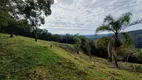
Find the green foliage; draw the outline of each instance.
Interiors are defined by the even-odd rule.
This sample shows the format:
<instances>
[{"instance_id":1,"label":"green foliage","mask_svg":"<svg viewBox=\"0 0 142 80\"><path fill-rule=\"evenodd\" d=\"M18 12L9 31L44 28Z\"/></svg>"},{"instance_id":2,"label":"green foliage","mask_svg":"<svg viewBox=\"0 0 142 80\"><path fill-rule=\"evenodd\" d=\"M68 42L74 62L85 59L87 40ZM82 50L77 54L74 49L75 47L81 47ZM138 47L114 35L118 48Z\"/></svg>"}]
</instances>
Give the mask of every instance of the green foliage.
<instances>
[{"instance_id":1,"label":"green foliage","mask_svg":"<svg viewBox=\"0 0 142 80\"><path fill-rule=\"evenodd\" d=\"M8 13L9 12L6 12L2 11L4 12L0 11L0 26L7 26L14 22L14 21Z\"/></svg>"},{"instance_id":2,"label":"green foliage","mask_svg":"<svg viewBox=\"0 0 142 80\"><path fill-rule=\"evenodd\" d=\"M142 50L141 49L137 49L136 52L134 52L132 56L136 58L138 62L142 63Z\"/></svg>"},{"instance_id":3,"label":"green foliage","mask_svg":"<svg viewBox=\"0 0 142 80\"><path fill-rule=\"evenodd\" d=\"M103 25L101 26L96 29L96 33L100 32L101 31L113 31L111 28L105 25Z\"/></svg>"},{"instance_id":4,"label":"green foliage","mask_svg":"<svg viewBox=\"0 0 142 80\"><path fill-rule=\"evenodd\" d=\"M103 37L99 39L96 41L96 47L99 48L106 48L111 39L107 37Z\"/></svg>"},{"instance_id":5,"label":"green foliage","mask_svg":"<svg viewBox=\"0 0 142 80\"><path fill-rule=\"evenodd\" d=\"M42 25L40 24L45 24L45 22L44 17L45 17L51 14L51 10L50 8L52 3L53 5L54 1L52 0L1 0L0 3L0 27L3 26L1 27L5 26L9 26L9 27L21 24L23 26L25 23L24 23L23 19L27 21L24 22L28 21L26 22L29 22L25 24L29 24L30 24L35 31L35 37L37 41L37 31L36 31L38 26ZM10 33L12 36L13 32L13 31L11 31Z\"/></svg>"},{"instance_id":6,"label":"green foliage","mask_svg":"<svg viewBox=\"0 0 142 80\"><path fill-rule=\"evenodd\" d=\"M126 70L111 68L107 65L110 64L104 59L96 57L92 57L92 63L90 63L85 60L75 56L68 52L62 48L61 48L57 45L64 45L61 43L54 42L50 42L39 40L39 42L37 43L35 43L32 38L29 38L18 36L19 37L9 38L7 34L0 34L0 79L3 80L7 80L8 75L9 76L11 80L27 80L32 79L41 80L45 79L54 80L80 80L106 80L111 79L109 78L113 76L115 79L130 80L141 80L139 72L135 73L136 72L130 72ZM81 53L80 56L82 57L86 57L88 58L89 57ZM48 46L53 45L52 49ZM70 46L74 46L72 45L67 45Z\"/></svg>"},{"instance_id":7,"label":"green foliage","mask_svg":"<svg viewBox=\"0 0 142 80\"><path fill-rule=\"evenodd\" d=\"M91 62L92 53L91 55L92 48L92 45L90 40L87 40L85 43L86 51L88 54Z\"/></svg>"},{"instance_id":8,"label":"green foliage","mask_svg":"<svg viewBox=\"0 0 142 80\"><path fill-rule=\"evenodd\" d=\"M122 33L123 38L121 42L122 43L120 47L119 48L118 52L119 54L117 55L121 56L122 60L124 60L128 62L129 61L129 57L135 52L134 44L133 46L134 42L133 39L130 34L129 34L125 32Z\"/></svg>"},{"instance_id":9,"label":"green foliage","mask_svg":"<svg viewBox=\"0 0 142 80\"><path fill-rule=\"evenodd\" d=\"M108 43L109 43L111 39L107 37L103 37L101 38L96 41L96 47L99 52L99 56L103 57L107 57L107 49Z\"/></svg>"},{"instance_id":10,"label":"green foliage","mask_svg":"<svg viewBox=\"0 0 142 80\"><path fill-rule=\"evenodd\" d=\"M45 43L44 41L37 43L36 43L31 40L33 39L20 37L10 38L6 35L0 34L0 67L0 74L3 74L3 77L0 77L1 80L7 80L7 77L10 73L10 79L16 80L20 80L37 79L41 78L48 79L62 79L68 80L69 79L79 80L77 79L83 80L84 78L88 73L84 71L79 69L77 65L73 62L65 58L60 57L56 54L61 54L60 51L61 47L59 50L58 48L56 53L56 48L53 49L47 46L49 46L46 41ZM64 53L67 55L66 51L64 50L61 52ZM72 56L70 55L68 56L72 58Z\"/></svg>"},{"instance_id":11,"label":"green foliage","mask_svg":"<svg viewBox=\"0 0 142 80\"><path fill-rule=\"evenodd\" d=\"M122 41L123 45L127 46L128 47L133 47L134 42L132 36L129 34L125 32L122 33L123 38Z\"/></svg>"},{"instance_id":12,"label":"green foliage","mask_svg":"<svg viewBox=\"0 0 142 80\"><path fill-rule=\"evenodd\" d=\"M81 47L81 40L76 34L73 38L73 39L75 43L75 45L74 46L78 54L79 54L79 51Z\"/></svg>"}]
</instances>

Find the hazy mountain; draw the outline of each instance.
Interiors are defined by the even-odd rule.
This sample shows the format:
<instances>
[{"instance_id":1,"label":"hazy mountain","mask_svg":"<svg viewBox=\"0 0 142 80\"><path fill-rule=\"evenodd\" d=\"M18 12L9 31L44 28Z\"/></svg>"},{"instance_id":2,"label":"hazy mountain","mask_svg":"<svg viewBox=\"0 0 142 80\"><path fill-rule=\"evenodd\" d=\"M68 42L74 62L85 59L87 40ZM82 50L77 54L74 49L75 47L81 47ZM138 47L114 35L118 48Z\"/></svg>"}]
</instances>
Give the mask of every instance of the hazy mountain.
<instances>
[{"instance_id":1,"label":"hazy mountain","mask_svg":"<svg viewBox=\"0 0 142 80\"><path fill-rule=\"evenodd\" d=\"M129 32L132 37L133 37L135 46L137 48L142 48L142 30L137 30L133 31L129 31L128 34ZM84 36L88 37L87 38L95 40L100 38L104 36L106 36L110 37L114 34L101 34L99 35L82 35ZM120 36L120 40L122 38L121 34Z\"/></svg>"}]
</instances>

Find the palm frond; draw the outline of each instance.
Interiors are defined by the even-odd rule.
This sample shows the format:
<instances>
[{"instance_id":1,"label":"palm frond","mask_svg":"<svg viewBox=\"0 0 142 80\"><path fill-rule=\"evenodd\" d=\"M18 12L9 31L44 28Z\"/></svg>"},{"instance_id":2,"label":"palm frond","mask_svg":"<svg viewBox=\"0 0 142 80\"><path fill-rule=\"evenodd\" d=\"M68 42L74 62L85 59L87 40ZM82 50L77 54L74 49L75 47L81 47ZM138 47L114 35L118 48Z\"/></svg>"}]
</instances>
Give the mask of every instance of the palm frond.
<instances>
[{"instance_id":1,"label":"palm frond","mask_svg":"<svg viewBox=\"0 0 142 80\"><path fill-rule=\"evenodd\" d=\"M112 16L110 15L109 15L104 18L104 22L109 22L107 23L111 22L114 22L114 20Z\"/></svg>"},{"instance_id":2,"label":"palm frond","mask_svg":"<svg viewBox=\"0 0 142 80\"><path fill-rule=\"evenodd\" d=\"M108 26L103 25L101 26L96 29L96 33L97 33L101 31L114 31Z\"/></svg>"},{"instance_id":3,"label":"palm frond","mask_svg":"<svg viewBox=\"0 0 142 80\"><path fill-rule=\"evenodd\" d=\"M121 29L123 30L131 26L142 23L142 19L138 19L138 20L132 22L126 26Z\"/></svg>"},{"instance_id":4,"label":"palm frond","mask_svg":"<svg viewBox=\"0 0 142 80\"><path fill-rule=\"evenodd\" d=\"M132 13L129 12L124 14L116 21L120 22L118 23L121 24L120 29L130 24L130 20L131 20Z\"/></svg>"},{"instance_id":5,"label":"palm frond","mask_svg":"<svg viewBox=\"0 0 142 80\"><path fill-rule=\"evenodd\" d=\"M129 24L130 22L130 21L132 14L130 13L125 13L121 18L121 24L126 24L124 23Z\"/></svg>"},{"instance_id":6,"label":"palm frond","mask_svg":"<svg viewBox=\"0 0 142 80\"><path fill-rule=\"evenodd\" d=\"M142 19L137 19L139 20L133 21L133 22L128 25L131 26L142 23Z\"/></svg>"},{"instance_id":7,"label":"palm frond","mask_svg":"<svg viewBox=\"0 0 142 80\"><path fill-rule=\"evenodd\" d=\"M111 24L112 28L114 31L115 32L119 32L119 31L121 28L121 24L117 21L116 21Z\"/></svg>"}]
</instances>

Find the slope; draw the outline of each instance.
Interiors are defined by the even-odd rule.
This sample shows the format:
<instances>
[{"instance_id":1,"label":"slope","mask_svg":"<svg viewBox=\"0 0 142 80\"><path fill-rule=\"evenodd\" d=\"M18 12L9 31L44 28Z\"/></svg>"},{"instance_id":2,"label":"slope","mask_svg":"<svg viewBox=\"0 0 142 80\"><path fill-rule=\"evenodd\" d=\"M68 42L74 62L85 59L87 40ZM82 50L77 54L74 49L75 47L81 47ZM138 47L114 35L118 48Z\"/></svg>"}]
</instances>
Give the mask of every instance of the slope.
<instances>
[{"instance_id":1,"label":"slope","mask_svg":"<svg viewBox=\"0 0 142 80\"><path fill-rule=\"evenodd\" d=\"M13 38L9 38L9 35L5 34L0 34L0 80L141 80L142 78L141 73L137 72L131 72L126 70L113 68L109 67L109 63L104 59L93 57L92 62L88 62L87 58L88 56L81 54L80 55L72 54L63 49L58 46L63 44L59 43L53 42L49 42L40 40L36 43L33 38L29 38L18 36L17 36ZM71 46L73 45L68 45Z\"/></svg>"}]
</instances>

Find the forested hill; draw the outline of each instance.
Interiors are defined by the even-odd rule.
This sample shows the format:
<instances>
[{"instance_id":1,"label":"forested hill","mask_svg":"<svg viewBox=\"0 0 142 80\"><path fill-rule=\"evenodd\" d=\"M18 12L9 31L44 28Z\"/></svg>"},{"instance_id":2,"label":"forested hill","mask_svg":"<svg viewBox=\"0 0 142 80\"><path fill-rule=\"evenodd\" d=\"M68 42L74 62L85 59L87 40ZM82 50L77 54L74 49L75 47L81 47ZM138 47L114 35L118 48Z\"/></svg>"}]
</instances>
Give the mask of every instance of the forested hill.
<instances>
[{"instance_id":1,"label":"forested hill","mask_svg":"<svg viewBox=\"0 0 142 80\"><path fill-rule=\"evenodd\" d=\"M140 35L142 35L142 28L141 30L129 31L130 34L134 37Z\"/></svg>"},{"instance_id":2,"label":"forested hill","mask_svg":"<svg viewBox=\"0 0 142 80\"><path fill-rule=\"evenodd\" d=\"M131 31L127 32L130 33L130 34L133 38L134 39L135 47L140 48L142 48L142 29L140 30ZM103 34L99 35L83 35L85 36L90 39L91 39L95 40L100 38L104 36L111 36L113 34Z\"/></svg>"},{"instance_id":3,"label":"forested hill","mask_svg":"<svg viewBox=\"0 0 142 80\"><path fill-rule=\"evenodd\" d=\"M142 48L142 30L137 30L135 31L131 31L129 32L133 38L135 43L135 47L140 48Z\"/></svg>"},{"instance_id":4,"label":"forested hill","mask_svg":"<svg viewBox=\"0 0 142 80\"><path fill-rule=\"evenodd\" d=\"M101 34L99 35L82 35L84 36L88 37L87 38L95 40L104 36L111 36L113 34ZM140 30L129 31L129 32L131 35L132 36L135 38L136 36L141 35L142 35L142 29Z\"/></svg>"}]
</instances>

